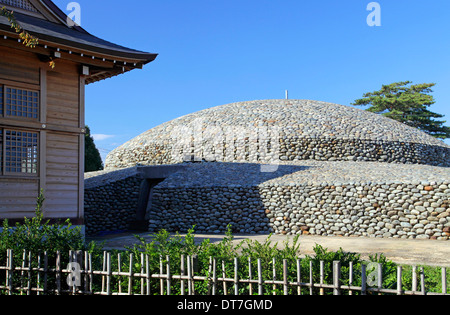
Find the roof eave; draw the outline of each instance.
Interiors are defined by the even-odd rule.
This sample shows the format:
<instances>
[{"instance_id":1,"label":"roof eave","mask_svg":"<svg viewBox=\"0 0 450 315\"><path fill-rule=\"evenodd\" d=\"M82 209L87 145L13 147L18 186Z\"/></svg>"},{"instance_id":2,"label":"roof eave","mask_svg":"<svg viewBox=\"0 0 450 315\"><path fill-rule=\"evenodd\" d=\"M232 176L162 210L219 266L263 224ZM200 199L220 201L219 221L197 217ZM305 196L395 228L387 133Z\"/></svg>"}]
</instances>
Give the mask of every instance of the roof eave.
<instances>
[{"instance_id":1,"label":"roof eave","mask_svg":"<svg viewBox=\"0 0 450 315\"><path fill-rule=\"evenodd\" d=\"M106 57L112 60L136 63L147 64L153 61L157 58L158 54L142 52L126 52L83 44L76 42L39 33L30 31L30 34L38 38L41 43L45 43L46 46L53 46L57 48L63 48L72 51L82 51L83 54L95 57L102 56L102 59ZM8 25L0 24L0 30L8 33L9 37L19 37L11 29Z\"/></svg>"}]
</instances>

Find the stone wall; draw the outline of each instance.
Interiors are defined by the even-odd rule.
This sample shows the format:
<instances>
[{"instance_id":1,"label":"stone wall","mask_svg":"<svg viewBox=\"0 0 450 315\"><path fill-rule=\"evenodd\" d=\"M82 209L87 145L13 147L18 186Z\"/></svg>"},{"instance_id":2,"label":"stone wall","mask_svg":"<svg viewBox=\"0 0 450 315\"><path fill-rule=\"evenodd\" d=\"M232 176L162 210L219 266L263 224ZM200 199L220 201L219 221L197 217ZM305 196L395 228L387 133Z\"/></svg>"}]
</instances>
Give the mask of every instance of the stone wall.
<instances>
[{"instance_id":1,"label":"stone wall","mask_svg":"<svg viewBox=\"0 0 450 315\"><path fill-rule=\"evenodd\" d=\"M136 168L115 172L100 172L88 174L85 183L85 214L86 236L94 236L100 233L109 232L123 231L127 230L130 222L135 219L142 177L136 170Z\"/></svg>"},{"instance_id":2,"label":"stone wall","mask_svg":"<svg viewBox=\"0 0 450 315\"><path fill-rule=\"evenodd\" d=\"M169 231L179 231L184 233L195 225L196 232L201 233L214 233L216 234L226 232L228 224L232 224L234 232L243 233L271 233L268 216L266 218L264 207L261 201L259 189L256 187L252 188L248 187L244 188L240 187L216 187L214 188L155 188L153 195L152 209L149 215L150 219L150 223L149 227L151 231L156 231L160 229L165 229Z\"/></svg>"},{"instance_id":3,"label":"stone wall","mask_svg":"<svg viewBox=\"0 0 450 315\"><path fill-rule=\"evenodd\" d=\"M434 145L426 145L417 143L393 142L370 140L351 139L309 138L288 137L280 139L280 152L279 159L283 161L304 160L333 161L363 161L392 163L415 164L431 165L445 167L450 167L450 147Z\"/></svg>"},{"instance_id":4,"label":"stone wall","mask_svg":"<svg viewBox=\"0 0 450 315\"><path fill-rule=\"evenodd\" d=\"M234 232L248 234L259 233L292 234L306 234L328 236L350 236L396 238L408 238L450 240L450 168L421 165L394 164L374 162L342 162L294 161L283 162L270 172L262 172L260 164L246 163L188 163L178 167L136 167L128 169L90 174L86 180L85 209L87 235L94 235L100 232L126 230L129 222L135 218L141 184L144 178L167 178L152 189L151 209L146 215L149 221L149 232L165 229L171 232L179 231L184 233L194 226L197 233L224 233L230 224Z\"/></svg>"},{"instance_id":5,"label":"stone wall","mask_svg":"<svg viewBox=\"0 0 450 315\"><path fill-rule=\"evenodd\" d=\"M450 181L438 182L369 184L309 185L284 186L276 185L265 185L257 187L156 188L154 194L153 209L150 215L150 229L154 231L160 229L185 232L195 224L197 233L223 233L231 223L234 233L247 233L306 234L328 236L350 236L396 238L410 238L446 240L450 239Z\"/></svg>"},{"instance_id":6,"label":"stone wall","mask_svg":"<svg viewBox=\"0 0 450 315\"><path fill-rule=\"evenodd\" d=\"M130 167L138 165L160 165L182 163L186 158L190 160L195 159L202 161L233 163L248 162L258 163L262 162L314 160L319 161L355 161L428 165L444 167L450 167L450 147L443 145L432 145L416 143L379 141L374 140L296 137L283 135L279 138L279 143L269 155L271 143L265 145L254 143L244 135L240 142L226 144L224 140L218 141L214 139L210 141L206 140L197 149L192 143L192 147L174 149L171 145L160 143L138 147L133 149L114 152L109 157L109 161L113 160L116 162L108 164L117 167ZM218 144L222 144L219 151Z\"/></svg>"}]
</instances>

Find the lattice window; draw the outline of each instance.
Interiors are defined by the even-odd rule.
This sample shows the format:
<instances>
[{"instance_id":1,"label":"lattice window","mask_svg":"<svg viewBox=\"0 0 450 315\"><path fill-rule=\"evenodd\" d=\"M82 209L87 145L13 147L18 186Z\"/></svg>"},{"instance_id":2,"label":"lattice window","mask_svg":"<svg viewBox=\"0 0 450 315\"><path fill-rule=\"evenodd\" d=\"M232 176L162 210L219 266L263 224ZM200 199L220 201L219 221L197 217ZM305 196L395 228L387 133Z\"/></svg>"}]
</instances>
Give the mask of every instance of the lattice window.
<instances>
[{"instance_id":1,"label":"lattice window","mask_svg":"<svg viewBox=\"0 0 450 315\"><path fill-rule=\"evenodd\" d=\"M21 89L9 87L5 87L4 96L5 110L5 117L15 117L22 118L38 120L39 116L39 92L35 91Z\"/></svg>"},{"instance_id":2,"label":"lattice window","mask_svg":"<svg viewBox=\"0 0 450 315\"><path fill-rule=\"evenodd\" d=\"M9 6L18 8L29 11L34 12L38 12L38 10L27 0L0 0L0 4L8 5Z\"/></svg>"},{"instance_id":3,"label":"lattice window","mask_svg":"<svg viewBox=\"0 0 450 315\"><path fill-rule=\"evenodd\" d=\"M5 154L4 161L4 168L5 174L17 174L19 173L24 174L37 175L38 169L38 133L32 132L9 130L5 129L4 132L5 133L4 138L5 138L4 149Z\"/></svg>"}]
</instances>

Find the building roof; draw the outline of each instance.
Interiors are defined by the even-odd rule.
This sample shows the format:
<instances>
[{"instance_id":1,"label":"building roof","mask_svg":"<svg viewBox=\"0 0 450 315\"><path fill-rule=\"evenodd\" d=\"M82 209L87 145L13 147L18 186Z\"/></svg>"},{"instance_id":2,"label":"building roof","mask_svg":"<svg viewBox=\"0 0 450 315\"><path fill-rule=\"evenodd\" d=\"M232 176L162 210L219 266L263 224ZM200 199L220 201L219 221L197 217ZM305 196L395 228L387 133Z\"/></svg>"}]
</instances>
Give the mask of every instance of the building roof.
<instances>
[{"instance_id":1,"label":"building roof","mask_svg":"<svg viewBox=\"0 0 450 315\"><path fill-rule=\"evenodd\" d=\"M64 25L51 22L23 14L15 13L15 17L23 28L40 39L57 44L79 48L94 53L98 53L119 58L135 59L147 63L154 60L157 55L128 48L112 43L97 37L77 28L70 28ZM0 29L8 31L10 27L6 18L2 17L0 20Z\"/></svg>"},{"instance_id":2,"label":"building roof","mask_svg":"<svg viewBox=\"0 0 450 315\"><path fill-rule=\"evenodd\" d=\"M128 71L136 68L140 68L156 59L157 54L132 49L118 45L102 39L91 34L78 25L72 26L68 25L66 14L59 9L51 0L26 0L27 7L21 6L19 8L18 1L4 0L0 0L0 6L4 5L8 8L14 10L15 17L23 29L39 39L39 46L48 50L49 57L53 57L56 50L59 53L63 52L63 58L72 55L69 59L74 59L74 56L83 57L83 59L77 58L83 63L92 67L92 78L87 78L86 82L90 83ZM18 36L11 28L6 17L0 17L0 33L9 35L3 39L11 38L17 40ZM41 49L37 51L41 54L45 54ZM19 2L23 4L23 0Z\"/></svg>"}]
</instances>

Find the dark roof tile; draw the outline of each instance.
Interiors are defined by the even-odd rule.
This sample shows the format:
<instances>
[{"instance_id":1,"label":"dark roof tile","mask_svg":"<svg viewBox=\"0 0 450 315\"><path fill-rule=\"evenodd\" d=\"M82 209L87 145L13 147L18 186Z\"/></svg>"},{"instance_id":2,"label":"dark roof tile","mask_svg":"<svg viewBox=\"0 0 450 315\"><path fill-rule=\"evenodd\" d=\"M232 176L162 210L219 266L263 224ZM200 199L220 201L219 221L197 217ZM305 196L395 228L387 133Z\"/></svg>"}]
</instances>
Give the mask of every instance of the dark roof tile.
<instances>
[{"instance_id":1,"label":"dark roof tile","mask_svg":"<svg viewBox=\"0 0 450 315\"><path fill-rule=\"evenodd\" d=\"M83 29L79 27L70 28L65 25L51 22L36 17L30 16L15 12L16 19L25 30L42 40L92 52L119 58L134 59L146 64L154 60L158 54L140 51L121 46L102 39L90 34ZM0 30L12 31L6 17L0 17Z\"/></svg>"}]
</instances>

